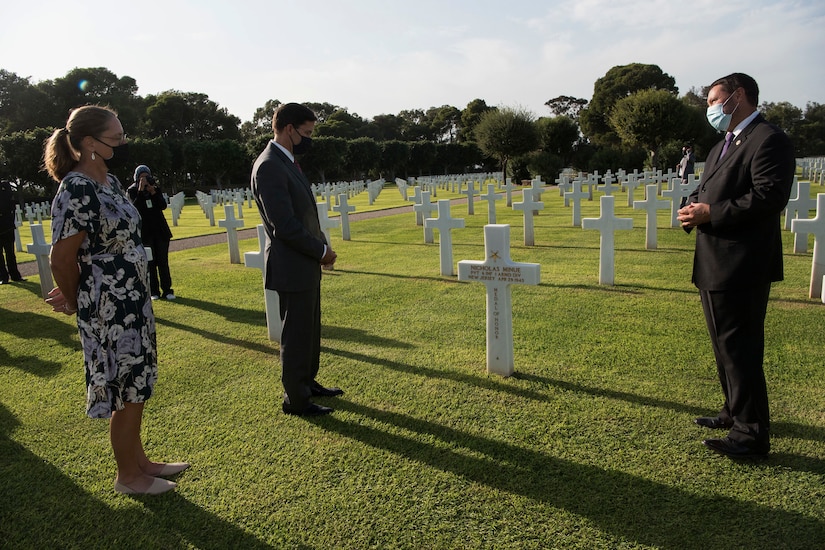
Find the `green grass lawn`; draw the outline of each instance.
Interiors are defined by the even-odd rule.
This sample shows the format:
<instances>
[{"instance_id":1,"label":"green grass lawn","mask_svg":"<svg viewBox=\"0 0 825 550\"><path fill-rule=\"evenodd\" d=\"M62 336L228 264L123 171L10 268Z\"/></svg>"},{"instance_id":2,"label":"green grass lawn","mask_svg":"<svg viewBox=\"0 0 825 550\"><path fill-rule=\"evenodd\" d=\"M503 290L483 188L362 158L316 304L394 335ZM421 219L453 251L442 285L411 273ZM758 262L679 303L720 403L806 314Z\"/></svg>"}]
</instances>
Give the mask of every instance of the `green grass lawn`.
<instances>
[{"instance_id":1,"label":"green grass lawn","mask_svg":"<svg viewBox=\"0 0 825 550\"><path fill-rule=\"evenodd\" d=\"M571 227L571 213L554 189L543 194L545 208L536 219L536 247L523 247L522 216L498 203L498 223L511 223L512 260L541 263L541 285L513 287L516 375L506 379L485 373L485 287L439 275L439 244L426 244L413 212L351 223L352 241L340 241L340 229L331 230L339 263L323 280L322 383L345 388L344 397L317 400L336 409L332 415L311 420L282 415L277 345L266 339L261 271L229 264L226 243L170 254L177 302L155 302L161 375L144 420L145 447L152 458L191 461L174 494L132 498L113 493L114 466L105 422L85 418L82 359L74 319L52 314L40 298L37 278L0 288L0 548L412 548L582 548L757 549L825 547L825 396L823 303L807 298L812 255L792 255L792 234L785 232L785 281L774 285L768 310L765 366L773 416L772 454L764 461L732 461L706 451L700 440L718 434L693 425L692 418L717 412L722 399L698 295L690 280L694 237L668 227L669 213L659 213L658 250L645 250L644 211L627 209L624 194L617 195L617 216L634 217L634 230L616 232L615 286L598 285L599 233ZM454 260L482 260L487 203L477 201L473 217L464 205L454 205L453 216L466 218L466 228L453 231ZM583 203L583 217L598 217L598 200ZM256 240L244 240L241 252L259 249Z\"/></svg>"}]
</instances>

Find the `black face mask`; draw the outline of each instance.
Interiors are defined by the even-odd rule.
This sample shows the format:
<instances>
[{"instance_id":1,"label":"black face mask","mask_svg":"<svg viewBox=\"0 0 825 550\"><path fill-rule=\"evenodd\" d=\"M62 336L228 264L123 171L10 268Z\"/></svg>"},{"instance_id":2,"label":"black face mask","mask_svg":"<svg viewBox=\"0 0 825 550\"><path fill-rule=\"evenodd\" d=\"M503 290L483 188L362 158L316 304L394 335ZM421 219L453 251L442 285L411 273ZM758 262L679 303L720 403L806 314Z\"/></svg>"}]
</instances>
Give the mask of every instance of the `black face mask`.
<instances>
[{"instance_id":1,"label":"black face mask","mask_svg":"<svg viewBox=\"0 0 825 550\"><path fill-rule=\"evenodd\" d=\"M292 151L294 155L301 155L307 153L310 149L312 145L312 138L307 137L297 134L302 138L297 144L293 144L293 151Z\"/></svg>"},{"instance_id":2,"label":"black face mask","mask_svg":"<svg viewBox=\"0 0 825 550\"><path fill-rule=\"evenodd\" d=\"M111 158L107 159L103 159L108 169L115 169L124 166L129 159L129 155L128 144L122 144L112 148L113 154Z\"/></svg>"}]
</instances>

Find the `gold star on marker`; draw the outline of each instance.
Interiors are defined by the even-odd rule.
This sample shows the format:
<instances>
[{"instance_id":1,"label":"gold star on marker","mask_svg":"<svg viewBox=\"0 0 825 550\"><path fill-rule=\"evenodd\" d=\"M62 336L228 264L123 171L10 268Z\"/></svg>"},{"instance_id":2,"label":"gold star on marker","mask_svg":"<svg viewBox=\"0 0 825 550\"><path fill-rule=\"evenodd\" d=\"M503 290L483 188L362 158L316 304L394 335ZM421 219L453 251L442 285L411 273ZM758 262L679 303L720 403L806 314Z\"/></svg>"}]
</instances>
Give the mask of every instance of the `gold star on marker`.
<instances>
[{"instance_id":1,"label":"gold star on marker","mask_svg":"<svg viewBox=\"0 0 825 550\"><path fill-rule=\"evenodd\" d=\"M495 251L491 253L490 259L496 261L501 258L500 257L498 251Z\"/></svg>"}]
</instances>

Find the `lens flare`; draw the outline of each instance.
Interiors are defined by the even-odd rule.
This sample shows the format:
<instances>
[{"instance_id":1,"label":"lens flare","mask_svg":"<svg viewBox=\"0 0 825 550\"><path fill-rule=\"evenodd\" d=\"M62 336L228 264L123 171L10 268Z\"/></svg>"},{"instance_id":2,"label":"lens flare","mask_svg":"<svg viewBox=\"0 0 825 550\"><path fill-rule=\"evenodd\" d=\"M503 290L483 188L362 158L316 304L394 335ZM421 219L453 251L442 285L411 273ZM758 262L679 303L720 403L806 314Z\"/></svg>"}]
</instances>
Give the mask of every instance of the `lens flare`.
<instances>
[{"instance_id":1,"label":"lens flare","mask_svg":"<svg viewBox=\"0 0 825 550\"><path fill-rule=\"evenodd\" d=\"M89 84L88 80L84 79L79 81L78 86L78 87L82 92L86 92L89 88Z\"/></svg>"}]
</instances>

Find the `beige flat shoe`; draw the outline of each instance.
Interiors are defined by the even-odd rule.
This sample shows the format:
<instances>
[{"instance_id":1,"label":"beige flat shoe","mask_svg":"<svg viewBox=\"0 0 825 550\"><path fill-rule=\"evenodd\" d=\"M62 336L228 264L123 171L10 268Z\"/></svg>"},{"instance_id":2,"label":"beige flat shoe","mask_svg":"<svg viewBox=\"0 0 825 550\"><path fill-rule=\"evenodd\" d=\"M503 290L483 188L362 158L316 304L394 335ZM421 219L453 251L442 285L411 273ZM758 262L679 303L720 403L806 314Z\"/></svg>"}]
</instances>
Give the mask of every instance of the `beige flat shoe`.
<instances>
[{"instance_id":1,"label":"beige flat shoe","mask_svg":"<svg viewBox=\"0 0 825 550\"><path fill-rule=\"evenodd\" d=\"M189 468L191 464L184 462L178 462L176 463L169 463L165 464L161 470L157 475L160 476L169 476L177 474Z\"/></svg>"},{"instance_id":2,"label":"beige flat shoe","mask_svg":"<svg viewBox=\"0 0 825 550\"><path fill-rule=\"evenodd\" d=\"M115 491L122 494L142 494L155 495L164 493L174 489L178 485L174 482L158 478L154 478L152 484L145 490L141 491L133 489L126 485L116 481L114 487Z\"/></svg>"}]
</instances>

